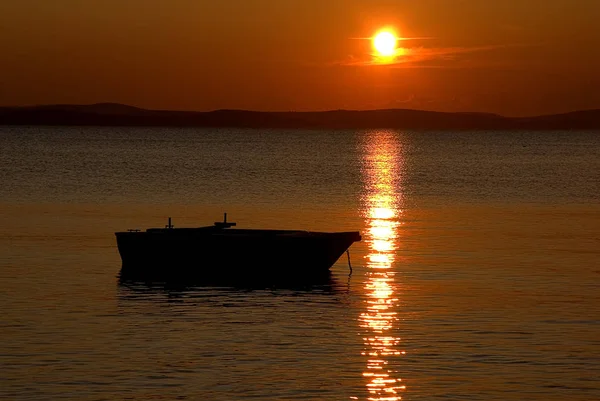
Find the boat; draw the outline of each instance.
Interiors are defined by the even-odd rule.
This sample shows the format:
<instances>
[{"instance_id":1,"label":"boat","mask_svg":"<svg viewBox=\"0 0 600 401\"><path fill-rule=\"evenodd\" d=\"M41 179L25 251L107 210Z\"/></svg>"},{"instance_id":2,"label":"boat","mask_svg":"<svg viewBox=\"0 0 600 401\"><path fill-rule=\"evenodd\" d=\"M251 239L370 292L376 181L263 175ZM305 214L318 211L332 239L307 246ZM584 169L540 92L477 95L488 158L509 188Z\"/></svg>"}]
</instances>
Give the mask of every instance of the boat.
<instances>
[{"instance_id":1,"label":"boat","mask_svg":"<svg viewBox=\"0 0 600 401\"><path fill-rule=\"evenodd\" d=\"M198 278L219 276L224 277L277 277L290 278L324 274L328 274L332 266L349 248L355 242L361 241L360 232L322 232L298 230L250 229L231 228L237 224L227 221L227 212L222 222L216 222L210 226L191 228L175 228L170 217L165 228L150 228L144 231L133 229L115 233L119 252L122 260L121 274L129 276L137 275L181 278L188 277Z\"/></svg>"}]
</instances>

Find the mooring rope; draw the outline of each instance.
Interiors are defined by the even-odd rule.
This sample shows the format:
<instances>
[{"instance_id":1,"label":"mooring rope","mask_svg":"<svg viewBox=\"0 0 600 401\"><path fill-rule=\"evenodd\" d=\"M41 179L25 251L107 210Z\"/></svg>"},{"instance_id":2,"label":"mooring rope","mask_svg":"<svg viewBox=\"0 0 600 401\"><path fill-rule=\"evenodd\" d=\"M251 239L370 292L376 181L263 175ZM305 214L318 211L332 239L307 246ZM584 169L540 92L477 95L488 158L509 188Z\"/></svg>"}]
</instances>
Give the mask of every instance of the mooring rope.
<instances>
[{"instance_id":1,"label":"mooring rope","mask_svg":"<svg viewBox=\"0 0 600 401\"><path fill-rule=\"evenodd\" d=\"M352 275L353 271L351 264L350 256L349 251L349 249L346 250L348 260L348 264L350 272L350 275Z\"/></svg>"}]
</instances>

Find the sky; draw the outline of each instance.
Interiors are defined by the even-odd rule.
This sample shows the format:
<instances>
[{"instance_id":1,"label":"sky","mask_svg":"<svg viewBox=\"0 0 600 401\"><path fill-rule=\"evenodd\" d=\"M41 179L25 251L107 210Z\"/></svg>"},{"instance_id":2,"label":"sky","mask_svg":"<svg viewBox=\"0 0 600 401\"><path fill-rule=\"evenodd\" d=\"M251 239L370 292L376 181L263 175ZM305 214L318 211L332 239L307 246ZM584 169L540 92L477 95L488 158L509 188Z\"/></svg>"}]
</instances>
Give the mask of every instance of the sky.
<instances>
[{"instance_id":1,"label":"sky","mask_svg":"<svg viewBox=\"0 0 600 401\"><path fill-rule=\"evenodd\" d=\"M405 108L445 111L476 111L515 116L545 114L600 107L600 0L183 0L0 0L0 105L122 103L145 108L181 110L245 109L266 111ZM375 55L371 38L384 27L400 39L396 57L383 61Z\"/></svg>"}]
</instances>

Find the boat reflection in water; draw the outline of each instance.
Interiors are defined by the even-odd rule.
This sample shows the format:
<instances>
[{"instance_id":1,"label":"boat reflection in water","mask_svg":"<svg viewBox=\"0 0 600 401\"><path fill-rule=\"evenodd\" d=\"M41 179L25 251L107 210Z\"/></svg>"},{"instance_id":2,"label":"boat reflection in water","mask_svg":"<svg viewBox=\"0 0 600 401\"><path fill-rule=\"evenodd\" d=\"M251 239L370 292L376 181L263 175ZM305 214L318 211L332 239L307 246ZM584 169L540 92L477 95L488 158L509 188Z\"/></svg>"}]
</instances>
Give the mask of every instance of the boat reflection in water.
<instances>
[{"instance_id":1,"label":"boat reflection in water","mask_svg":"<svg viewBox=\"0 0 600 401\"><path fill-rule=\"evenodd\" d=\"M239 290L244 292L256 290L289 290L299 292L335 293L344 290L344 283L337 281L330 271L318 274L290 278L284 277L234 277L217 276L191 280L166 280L153 277L141 277L137 275L128 275L121 272L118 278L119 290L124 293L166 293L170 294L187 293L208 288L215 290L220 289L231 291Z\"/></svg>"},{"instance_id":2,"label":"boat reflection in water","mask_svg":"<svg viewBox=\"0 0 600 401\"><path fill-rule=\"evenodd\" d=\"M394 265L395 252L397 248L401 195L400 189L402 169L401 145L397 133L384 131L369 134L364 145L363 176L365 191L363 198L364 215L368 230L364 236L368 245L366 281L365 286L366 300L365 311L359 316L359 323L363 330L365 349L363 353L368 361L363 375L367 380L366 386L369 393L368 400L401 400L400 394L405 388L393 367L395 358L405 353L398 348L400 339L393 334L398 321L396 309L397 301Z\"/></svg>"}]
</instances>

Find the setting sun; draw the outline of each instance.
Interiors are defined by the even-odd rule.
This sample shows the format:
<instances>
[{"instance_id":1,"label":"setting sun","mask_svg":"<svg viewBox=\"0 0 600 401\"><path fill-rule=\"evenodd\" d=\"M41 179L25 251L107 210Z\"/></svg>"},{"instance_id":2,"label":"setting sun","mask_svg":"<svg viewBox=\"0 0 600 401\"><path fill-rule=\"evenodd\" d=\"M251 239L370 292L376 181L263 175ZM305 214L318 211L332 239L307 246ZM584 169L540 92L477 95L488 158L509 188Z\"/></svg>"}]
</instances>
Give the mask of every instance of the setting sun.
<instances>
[{"instance_id":1,"label":"setting sun","mask_svg":"<svg viewBox=\"0 0 600 401\"><path fill-rule=\"evenodd\" d=\"M373 46L378 53L382 56L393 56L396 50L397 40L396 36L392 33L388 31L382 31L375 36L373 40Z\"/></svg>"}]
</instances>

